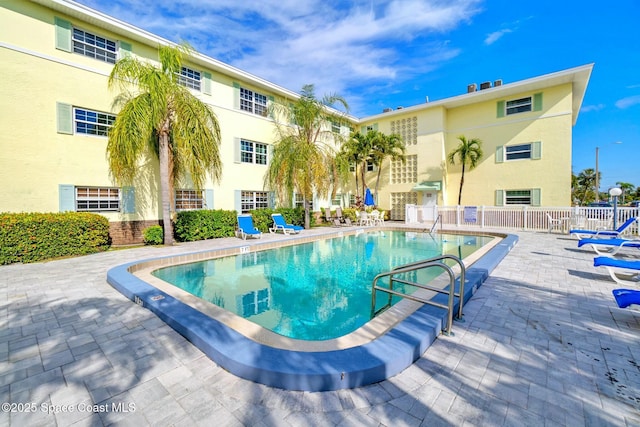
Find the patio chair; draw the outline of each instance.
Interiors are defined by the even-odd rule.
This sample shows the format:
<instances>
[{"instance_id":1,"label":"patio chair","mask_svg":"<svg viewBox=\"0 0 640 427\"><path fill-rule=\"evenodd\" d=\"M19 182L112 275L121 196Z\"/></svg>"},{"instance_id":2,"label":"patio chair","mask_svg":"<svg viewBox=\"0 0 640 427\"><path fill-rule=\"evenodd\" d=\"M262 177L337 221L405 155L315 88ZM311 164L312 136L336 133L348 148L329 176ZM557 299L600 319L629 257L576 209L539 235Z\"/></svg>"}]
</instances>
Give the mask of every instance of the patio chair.
<instances>
[{"instance_id":1,"label":"patio chair","mask_svg":"<svg viewBox=\"0 0 640 427\"><path fill-rule=\"evenodd\" d=\"M555 229L562 231L562 220L553 218L549 213L545 213L548 219L548 227L549 225L548 233L551 233L552 230Z\"/></svg>"},{"instance_id":2,"label":"patio chair","mask_svg":"<svg viewBox=\"0 0 640 427\"><path fill-rule=\"evenodd\" d=\"M254 227L252 216L251 214L241 214L237 216L238 222L238 228L236 231L236 237L242 238L244 240L249 237L261 238L262 233Z\"/></svg>"},{"instance_id":3,"label":"patio chair","mask_svg":"<svg viewBox=\"0 0 640 427\"><path fill-rule=\"evenodd\" d=\"M273 222L273 227L268 230L272 233L276 233L278 231L282 231L286 235L292 233L297 234L305 228L300 226L291 224L287 224L282 214L276 213L271 215Z\"/></svg>"},{"instance_id":4,"label":"patio chair","mask_svg":"<svg viewBox=\"0 0 640 427\"><path fill-rule=\"evenodd\" d=\"M618 289L614 289L612 292L617 303L620 308L626 308L632 305L636 305L640 306L640 290Z\"/></svg>"},{"instance_id":5,"label":"patio chair","mask_svg":"<svg viewBox=\"0 0 640 427\"><path fill-rule=\"evenodd\" d=\"M599 255L608 256L614 256L623 248L640 248L640 239L631 239L609 238L600 239L596 238L588 238L579 240L578 247L581 247L585 245L590 245L593 250Z\"/></svg>"},{"instance_id":6,"label":"patio chair","mask_svg":"<svg viewBox=\"0 0 640 427\"><path fill-rule=\"evenodd\" d=\"M618 283L625 286L633 285L640 286L640 281L638 281L638 276L640 273L640 260L632 260L634 261L616 259L609 257L602 256L594 258L594 267L604 267L608 272L613 280Z\"/></svg>"},{"instance_id":7,"label":"patio chair","mask_svg":"<svg viewBox=\"0 0 640 427\"><path fill-rule=\"evenodd\" d=\"M337 206L335 215L334 220L336 219L341 223L345 222L344 219L343 213L341 207L338 207Z\"/></svg>"},{"instance_id":8,"label":"patio chair","mask_svg":"<svg viewBox=\"0 0 640 427\"><path fill-rule=\"evenodd\" d=\"M637 219L636 217L632 217L628 219L615 230L590 230L574 229L569 231L570 235L574 235L580 239L591 237L600 237L617 238L627 230Z\"/></svg>"},{"instance_id":9,"label":"patio chair","mask_svg":"<svg viewBox=\"0 0 640 427\"><path fill-rule=\"evenodd\" d=\"M373 225L372 219L370 218L368 213L365 211L361 211L359 215L359 219L358 224L360 226Z\"/></svg>"}]
</instances>

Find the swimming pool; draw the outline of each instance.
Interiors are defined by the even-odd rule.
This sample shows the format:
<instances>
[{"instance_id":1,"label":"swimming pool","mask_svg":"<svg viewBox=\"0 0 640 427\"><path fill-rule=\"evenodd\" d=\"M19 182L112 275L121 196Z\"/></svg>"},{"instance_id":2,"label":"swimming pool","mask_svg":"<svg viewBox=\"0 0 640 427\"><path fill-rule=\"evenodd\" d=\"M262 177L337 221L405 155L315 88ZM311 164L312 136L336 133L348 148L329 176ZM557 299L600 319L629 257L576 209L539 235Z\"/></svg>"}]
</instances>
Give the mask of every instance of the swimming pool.
<instances>
[{"instance_id":1,"label":"swimming pool","mask_svg":"<svg viewBox=\"0 0 640 427\"><path fill-rule=\"evenodd\" d=\"M371 320L371 284L376 275L401 265L445 254L449 254L464 258L489 242L494 237L422 233L390 230L366 232L296 245L162 268L151 272L154 276L194 295L285 337L306 340L326 340L339 337L354 331ZM442 273L440 269L414 271L412 280L425 283ZM401 286L395 290L413 294L415 289ZM379 296L377 309L386 303L386 299Z\"/></svg>"},{"instance_id":2,"label":"swimming pool","mask_svg":"<svg viewBox=\"0 0 640 427\"><path fill-rule=\"evenodd\" d=\"M393 376L410 366L440 334L445 320L445 311L425 304L405 311L399 307L411 301L404 300L355 331L337 339L318 341L295 340L278 335L189 294L152 276L149 272L159 268L224 256L258 252L262 249L299 244L321 239L340 237L360 233L363 229L352 228L348 229L313 229L294 236L276 236L268 235L250 242L241 242L236 239L220 239L203 243L210 248L199 252L184 252L168 256L135 261L109 268L106 281L130 300L151 311L167 324L186 338L224 369L242 378L269 386L290 390L323 391L358 387L378 382ZM467 301L517 242L518 236L498 233L481 233L498 237L468 258L463 302ZM407 226L387 228L410 230Z\"/></svg>"}]
</instances>

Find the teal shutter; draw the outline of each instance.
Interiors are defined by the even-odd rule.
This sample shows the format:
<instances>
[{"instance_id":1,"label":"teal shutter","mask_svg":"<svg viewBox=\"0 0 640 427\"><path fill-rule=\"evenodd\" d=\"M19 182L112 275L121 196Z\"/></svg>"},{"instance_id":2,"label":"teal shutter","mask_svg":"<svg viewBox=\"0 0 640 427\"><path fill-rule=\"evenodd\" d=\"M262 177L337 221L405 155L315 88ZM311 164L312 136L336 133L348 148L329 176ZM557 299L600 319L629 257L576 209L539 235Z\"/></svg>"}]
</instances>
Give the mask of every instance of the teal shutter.
<instances>
[{"instance_id":1,"label":"teal shutter","mask_svg":"<svg viewBox=\"0 0 640 427\"><path fill-rule=\"evenodd\" d=\"M362 126L361 128L361 132L362 134L366 134L367 132L367 126Z\"/></svg>"},{"instance_id":2,"label":"teal shutter","mask_svg":"<svg viewBox=\"0 0 640 427\"><path fill-rule=\"evenodd\" d=\"M267 147L267 166L271 161L271 160L273 157L274 147L272 144L268 144Z\"/></svg>"},{"instance_id":3,"label":"teal shutter","mask_svg":"<svg viewBox=\"0 0 640 427\"><path fill-rule=\"evenodd\" d=\"M210 210L214 209L214 193L213 189L206 189L204 190L205 202L205 208Z\"/></svg>"},{"instance_id":4,"label":"teal shutter","mask_svg":"<svg viewBox=\"0 0 640 427\"><path fill-rule=\"evenodd\" d=\"M240 138L234 138L234 163L241 163L241 145Z\"/></svg>"},{"instance_id":5,"label":"teal shutter","mask_svg":"<svg viewBox=\"0 0 640 427\"><path fill-rule=\"evenodd\" d=\"M537 188L539 189L532 189L531 192L531 205L534 206L540 206L541 204L541 189Z\"/></svg>"},{"instance_id":6,"label":"teal shutter","mask_svg":"<svg viewBox=\"0 0 640 427\"><path fill-rule=\"evenodd\" d=\"M235 190L234 193L234 207L236 211L238 214L242 213L242 207L241 203L242 199L242 191L240 190Z\"/></svg>"},{"instance_id":7,"label":"teal shutter","mask_svg":"<svg viewBox=\"0 0 640 427\"><path fill-rule=\"evenodd\" d=\"M119 41L119 58L121 59L125 57L133 55L132 54L132 45L129 43L123 41Z\"/></svg>"},{"instance_id":8,"label":"teal shutter","mask_svg":"<svg viewBox=\"0 0 640 427\"><path fill-rule=\"evenodd\" d=\"M268 206L271 210L272 209L275 207L275 192L271 191L272 192L268 192Z\"/></svg>"},{"instance_id":9,"label":"teal shutter","mask_svg":"<svg viewBox=\"0 0 640 427\"><path fill-rule=\"evenodd\" d=\"M58 102L56 104L57 126L57 132L63 134L73 134L73 128L72 107L71 105Z\"/></svg>"},{"instance_id":10,"label":"teal shutter","mask_svg":"<svg viewBox=\"0 0 640 427\"><path fill-rule=\"evenodd\" d=\"M233 89L234 105L234 109L240 109L240 84L237 82L233 82L233 86L234 90Z\"/></svg>"},{"instance_id":11,"label":"teal shutter","mask_svg":"<svg viewBox=\"0 0 640 427\"><path fill-rule=\"evenodd\" d=\"M268 96L268 101L267 105L268 113L268 117L272 119L274 118L273 103L274 105L275 100L274 96Z\"/></svg>"},{"instance_id":12,"label":"teal shutter","mask_svg":"<svg viewBox=\"0 0 640 427\"><path fill-rule=\"evenodd\" d=\"M372 126L372 127L374 131L378 131L378 123L374 123Z\"/></svg>"},{"instance_id":13,"label":"teal shutter","mask_svg":"<svg viewBox=\"0 0 640 427\"><path fill-rule=\"evenodd\" d=\"M504 146L498 146L496 149L495 158L495 162L498 163L503 163L504 161Z\"/></svg>"},{"instance_id":14,"label":"teal shutter","mask_svg":"<svg viewBox=\"0 0 640 427\"><path fill-rule=\"evenodd\" d=\"M56 49L62 50L68 52L72 52L72 26L70 22L56 17L54 18L55 28L55 45Z\"/></svg>"},{"instance_id":15,"label":"teal shutter","mask_svg":"<svg viewBox=\"0 0 640 427\"><path fill-rule=\"evenodd\" d=\"M504 117L505 113L505 101L498 101L497 104L497 118L501 118Z\"/></svg>"},{"instance_id":16,"label":"teal shutter","mask_svg":"<svg viewBox=\"0 0 640 427\"><path fill-rule=\"evenodd\" d=\"M503 206L504 204L504 190L496 190L495 195L495 205L498 206Z\"/></svg>"},{"instance_id":17,"label":"teal shutter","mask_svg":"<svg viewBox=\"0 0 640 427\"><path fill-rule=\"evenodd\" d=\"M59 184L59 212L76 211L75 200L75 185L69 185Z\"/></svg>"},{"instance_id":18,"label":"teal shutter","mask_svg":"<svg viewBox=\"0 0 640 427\"><path fill-rule=\"evenodd\" d=\"M533 106L533 110L536 111L541 111L542 109L542 100L543 94L541 93L536 93L535 95L534 93Z\"/></svg>"},{"instance_id":19,"label":"teal shutter","mask_svg":"<svg viewBox=\"0 0 640 427\"><path fill-rule=\"evenodd\" d=\"M203 93L207 95L211 95L212 93L212 77L211 73L207 72L203 72L204 80L204 86Z\"/></svg>"},{"instance_id":20,"label":"teal shutter","mask_svg":"<svg viewBox=\"0 0 640 427\"><path fill-rule=\"evenodd\" d=\"M534 159L541 159L541 141L537 141L532 143L531 154L531 158Z\"/></svg>"},{"instance_id":21,"label":"teal shutter","mask_svg":"<svg viewBox=\"0 0 640 427\"><path fill-rule=\"evenodd\" d=\"M127 214L132 214L136 212L135 201L135 191L134 187L126 186L121 188L122 194L122 204L121 209L122 213Z\"/></svg>"}]
</instances>

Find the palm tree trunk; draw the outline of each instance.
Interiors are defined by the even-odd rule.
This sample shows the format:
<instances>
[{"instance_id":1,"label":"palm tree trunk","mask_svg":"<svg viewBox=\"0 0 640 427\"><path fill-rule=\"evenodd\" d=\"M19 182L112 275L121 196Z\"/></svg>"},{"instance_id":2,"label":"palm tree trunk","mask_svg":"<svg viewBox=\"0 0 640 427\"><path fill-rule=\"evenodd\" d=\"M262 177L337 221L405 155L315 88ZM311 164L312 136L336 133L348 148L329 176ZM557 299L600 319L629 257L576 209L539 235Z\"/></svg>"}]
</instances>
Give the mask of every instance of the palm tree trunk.
<instances>
[{"instance_id":1,"label":"palm tree trunk","mask_svg":"<svg viewBox=\"0 0 640 427\"><path fill-rule=\"evenodd\" d=\"M381 171L381 166L382 165L378 166L378 170L377 175L375 187L375 197L374 201L376 206L378 206L379 202L378 197L378 193L379 183Z\"/></svg>"},{"instance_id":2,"label":"palm tree trunk","mask_svg":"<svg viewBox=\"0 0 640 427\"><path fill-rule=\"evenodd\" d=\"M310 229L310 210L309 201L306 195L304 197L304 226L306 230Z\"/></svg>"},{"instance_id":3,"label":"palm tree trunk","mask_svg":"<svg viewBox=\"0 0 640 427\"><path fill-rule=\"evenodd\" d=\"M462 192L464 181L465 168L465 164L463 161L462 166L462 170L460 184L458 201L458 205L461 205L461 200Z\"/></svg>"},{"instance_id":4,"label":"palm tree trunk","mask_svg":"<svg viewBox=\"0 0 640 427\"><path fill-rule=\"evenodd\" d=\"M164 237L164 245L173 245L174 241L173 236L173 228L171 220L171 188L169 176L170 175L169 166L169 135L167 131L162 131L159 136L159 152L160 174L161 198L162 214Z\"/></svg>"}]
</instances>

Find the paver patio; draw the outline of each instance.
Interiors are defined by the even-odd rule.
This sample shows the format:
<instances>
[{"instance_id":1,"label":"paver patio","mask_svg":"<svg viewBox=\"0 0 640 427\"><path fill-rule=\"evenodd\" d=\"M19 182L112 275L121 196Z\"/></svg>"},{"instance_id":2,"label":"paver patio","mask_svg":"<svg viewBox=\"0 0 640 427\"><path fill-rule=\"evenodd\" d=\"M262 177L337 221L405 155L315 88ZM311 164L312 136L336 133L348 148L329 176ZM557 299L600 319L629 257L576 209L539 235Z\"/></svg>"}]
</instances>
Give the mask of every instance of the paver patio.
<instances>
[{"instance_id":1,"label":"paver patio","mask_svg":"<svg viewBox=\"0 0 640 427\"><path fill-rule=\"evenodd\" d=\"M610 291L617 287L605 273L592 267L594 254L588 249L578 249L576 240L561 234L517 232L521 239L465 307L465 322L454 323L454 337L440 336L413 366L387 381L358 389L329 392L282 391L240 379L226 372L150 312L128 300L106 283L106 270L118 264L157 256L251 243L230 239L182 244L169 248L142 247L35 264L0 266L0 400L5 404L0 415L0 425L87 425L346 426L464 426L560 426L640 426L640 311L618 309ZM277 239L283 236L264 235L264 239Z\"/></svg>"}]
</instances>

